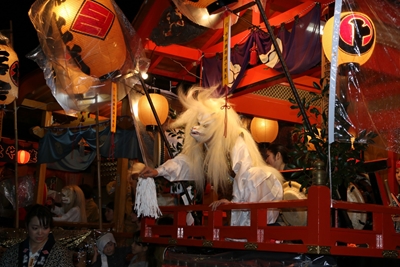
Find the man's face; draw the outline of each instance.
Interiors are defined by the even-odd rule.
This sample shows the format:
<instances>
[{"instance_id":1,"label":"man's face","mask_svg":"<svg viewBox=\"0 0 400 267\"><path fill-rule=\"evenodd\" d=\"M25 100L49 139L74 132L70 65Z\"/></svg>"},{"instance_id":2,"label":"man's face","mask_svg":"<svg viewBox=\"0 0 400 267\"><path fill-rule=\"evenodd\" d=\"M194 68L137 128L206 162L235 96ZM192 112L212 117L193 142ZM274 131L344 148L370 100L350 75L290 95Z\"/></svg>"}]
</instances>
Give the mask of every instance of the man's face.
<instances>
[{"instance_id":1,"label":"man's face","mask_svg":"<svg viewBox=\"0 0 400 267\"><path fill-rule=\"evenodd\" d=\"M274 165L277 165L276 155L274 155L271 151L267 151L266 154L266 160L265 158L266 163L275 168L278 168Z\"/></svg>"},{"instance_id":2,"label":"man's face","mask_svg":"<svg viewBox=\"0 0 400 267\"><path fill-rule=\"evenodd\" d=\"M110 256L114 254L115 248L115 244L111 241L109 242L104 246L103 253L108 256Z\"/></svg>"},{"instance_id":3,"label":"man's face","mask_svg":"<svg viewBox=\"0 0 400 267\"><path fill-rule=\"evenodd\" d=\"M113 220L113 215L114 211L111 209L107 207L106 207L105 211L105 215L107 222L112 222Z\"/></svg>"}]
</instances>

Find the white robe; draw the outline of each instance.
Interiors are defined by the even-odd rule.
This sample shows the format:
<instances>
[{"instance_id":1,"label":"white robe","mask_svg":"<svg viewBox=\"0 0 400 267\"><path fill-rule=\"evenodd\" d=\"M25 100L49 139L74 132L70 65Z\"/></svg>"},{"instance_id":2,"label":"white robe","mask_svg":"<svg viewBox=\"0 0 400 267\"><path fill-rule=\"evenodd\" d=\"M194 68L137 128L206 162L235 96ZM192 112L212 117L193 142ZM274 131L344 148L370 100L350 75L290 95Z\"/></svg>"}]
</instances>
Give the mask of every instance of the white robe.
<instances>
[{"instance_id":1,"label":"white robe","mask_svg":"<svg viewBox=\"0 0 400 267\"><path fill-rule=\"evenodd\" d=\"M64 209L61 207L55 206L54 209L51 210L52 212L59 216L60 217L53 217L53 220L56 221L79 222L81 222L81 217L80 208L76 206L71 208L67 213L64 213Z\"/></svg>"},{"instance_id":2,"label":"white robe","mask_svg":"<svg viewBox=\"0 0 400 267\"><path fill-rule=\"evenodd\" d=\"M263 202L278 201L283 199L283 191L280 179L284 179L278 171L270 166L253 167L248 150L243 138L239 137L236 142L231 152L231 165L235 175L233 185L233 197L232 202L238 203L251 202ZM181 153L174 158L167 161L157 168L158 174L163 177L172 182L178 181L189 180L189 165L187 157ZM232 210L231 221L231 226L250 226L250 212L243 210ZM275 223L279 215L279 210L268 210L267 215L267 224Z\"/></svg>"}]
</instances>

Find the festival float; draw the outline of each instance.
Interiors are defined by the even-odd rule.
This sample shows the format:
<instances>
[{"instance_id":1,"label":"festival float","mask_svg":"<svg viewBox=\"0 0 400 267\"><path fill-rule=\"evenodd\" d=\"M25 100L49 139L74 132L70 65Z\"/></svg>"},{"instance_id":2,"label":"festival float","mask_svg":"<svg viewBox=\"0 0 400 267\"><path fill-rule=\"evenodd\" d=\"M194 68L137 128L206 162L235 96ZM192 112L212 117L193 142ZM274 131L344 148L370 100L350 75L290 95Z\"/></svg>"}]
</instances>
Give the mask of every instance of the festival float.
<instances>
[{"instance_id":1,"label":"festival float","mask_svg":"<svg viewBox=\"0 0 400 267\"><path fill-rule=\"evenodd\" d=\"M383 0L378 3L371 1L326 1L322 3L307 1L284 15L264 14L268 9L263 1L186 1L174 0L175 7L165 8L163 23L150 30L149 14L134 34L116 5L99 1L94 4L100 13L117 14L114 21L101 21L110 27L95 34L76 20L64 18L65 2L52 11L50 1L34 4L30 15L42 45L30 56L41 66L53 95L65 111L93 112L104 104L116 108L116 103L128 95L131 114L131 118L143 162L150 167L158 167L164 163L166 158L172 159L179 156L170 149L178 144L171 145L165 131L164 118L160 120L147 85L140 75L148 71L177 80L176 72L157 69L165 57L175 58L186 57L194 62L187 63L184 69L201 66L201 75L185 76L184 81L192 83L201 82L202 87L209 88L219 84L218 98L225 101L219 110L228 114L230 108L240 114L295 123L292 139L296 158L290 171L283 171L283 200L239 203L220 204L214 212L208 205L218 197L206 187L200 204L194 204L185 183L180 186L189 205L159 205L159 210L142 218L141 230L143 241L165 247L163 266L226 265L283 262L289 264L312 263L317 267L321 260L333 266L339 257L398 260L400 243L392 217L400 214L399 208L392 205L392 193L396 195L398 190L394 175L399 146L396 139L398 110L396 104L398 62L392 59L398 53L397 36L397 1ZM61 234L67 244L81 253L88 252L87 239L96 235L96 231L76 230ZM204 34L206 28L219 32L221 41L202 50L180 45L192 41L191 36ZM128 160L117 163L121 180L116 181L116 205L125 206ZM145 123L134 105L143 94L155 119ZM241 21L239 14L252 13L251 25L245 30L232 36L230 29ZM232 213L244 209L250 217L247 225L230 225ZM112 227L118 237L124 237L123 210L120 206L118 218ZM284 222L279 225L268 225L270 212L279 210ZM88 1L76 1L75 11L89 12ZM272 99L276 93L284 96L278 101L261 101L256 98L257 93ZM199 22L202 12L212 13L215 19L205 24ZM320 75L317 79L304 78L304 73L314 73L317 68ZM177 100L173 95L160 89L170 104ZM156 9L156 0L146 6L148 14ZM164 224L158 216L173 218L172 223ZM189 21L204 27L185 28ZM116 128L110 127L109 136L117 136ZM275 134L268 133L269 140L256 142L273 142ZM129 90L135 84L141 85L141 91ZM111 117L109 125L117 124L116 117ZM98 149L102 144L92 143L92 149ZM39 163L46 164L41 155L39 150ZM110 45L120 47L110 53ZM44 193L41 188L38 193L38 201ZM101 221L99 227L91 227L104 231ZM97 43L99 39L112 44ZM146 29L150 38L144 39ZM78 136L73 141L87 138ZM44 184L39 178L39 189ZM220 8L210 5L218 2ZM389 14L383 18L376 14ZM122 154L128 158L138 156ZM42 20L50 23L41 25ZM136 44L143 42L143 48ZM103 131L97 128L97 135Z\"/></svg>"}]
</instances>

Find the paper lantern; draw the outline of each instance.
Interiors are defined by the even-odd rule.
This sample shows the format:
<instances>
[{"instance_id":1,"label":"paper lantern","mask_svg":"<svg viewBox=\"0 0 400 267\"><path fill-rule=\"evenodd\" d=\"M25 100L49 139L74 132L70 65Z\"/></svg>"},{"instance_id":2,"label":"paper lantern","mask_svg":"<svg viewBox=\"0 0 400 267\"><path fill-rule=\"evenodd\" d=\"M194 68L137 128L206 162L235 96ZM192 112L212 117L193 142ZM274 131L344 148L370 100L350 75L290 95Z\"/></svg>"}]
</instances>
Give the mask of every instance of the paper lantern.
<instances>
[{"instance_id":1,"label":"paper lantern","mask_svg":"<svg viewBox=\"0 0 400 267\"><path fill-rule=\"evenodd\" d=\"M15 98L18 97L19 75L19 64L17 55L12 48L6 45L0 45L0 61L5 67L0 69L0 104L7 105L14 101Z\"/></svg>"},{"instance_id":2,"label":"paper lantern","mask_svg":"<svg viewBox=\"0 0 400 267\"><path fill-rule=\"evenodd\" d=\"M279 127L277 121L262 118L254 117L251 122L250 126L250 130L253 137L255 141L259 143L266 142L273 142L276 138L278 134Z\"/></svg>"},{"instance_id":3,"label":"paper lantern","mask_svg":"<svg viewBox=\"0 0 400 267\"><path fill-rule=\"evenodd\" d=\"M361 65L365 63L372 55L376 41L376 29L371 19L363 13L355 12L345 12L341 14L339 29L338 65L346 63L357 63ZM332 39L334 23L334 16L326 22L322 39L322 43L324 52L329 61L331 61Z\"/></svg>"},{"instance_id":4,"label":"paper lantern","mask_svg":"<svg viewBox=\"0 0 400 267\"><path fill-rule=\"evenodd\" d=\"M17 162L20 164L25 164L29 162L30 158L30 153L27 151L23 150L19 150L18 153Z\"/></svg>"},{"instance_id":5,"label":"paper lantern","mask_svg":"<svg viewBox=\"0 0 400 267\"><path fill-rule=\"evenodd\" d=\"M51 31L57 31L62 35L62 40L67 47L68 54L64 60L72 59L76 64L85 74L97 77L101 77L120 69L124 64L126 57L126 47L122 30L111 1L107 0L88 1L82 0L70 0L66 1L60 1L53 9L53 19L57 20L52 24L59 28Z\"/></svg>"},{"instance_id":6,"label":"paper lantern","mask_svg":"<svg viewBox=\"0 0 400 267\"><path fill-rule=\"evenodd\" d=\"M138 102L138 116L140 121L146 126L156 126L157 124L156 120L154 116L146 95L143 95ZM168 102L166 98L160 94L154 93L149 94L160 121L161 125L165 122L168 116L169 108Z\"/></svg>"}]
</instances>

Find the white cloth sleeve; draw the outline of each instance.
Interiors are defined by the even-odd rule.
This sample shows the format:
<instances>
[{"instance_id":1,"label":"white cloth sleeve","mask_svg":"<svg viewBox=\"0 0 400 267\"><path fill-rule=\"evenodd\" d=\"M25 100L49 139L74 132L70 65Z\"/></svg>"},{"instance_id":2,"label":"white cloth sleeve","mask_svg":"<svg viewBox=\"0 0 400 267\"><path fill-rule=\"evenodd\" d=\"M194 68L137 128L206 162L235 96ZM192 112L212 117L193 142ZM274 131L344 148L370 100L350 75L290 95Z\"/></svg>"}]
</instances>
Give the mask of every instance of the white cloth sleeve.
<instances>
[{"instance_id":1,"label":"white cloth sleeve","mask_svg":"<svg viewBox=\"0 0 400 267\"><path fill-rule=\"evenodd\" d=\"M64 214L64 210L63 207L53 206L55 207L51 209L51 213L52 212L57 215L60 216Z\"/></svg>"},{"instance_id":2,"label":"white cloth sleeve","mask_svg":"<svg viewBox=\"0 0 400 267\"><path fill-rule=\"evenodd\" d=\"M54 222L55 221L59 221L76 222L81 222L80 209L79 207L73 207L66 213L62 214L58 214L58 215L62 215L58 217L53 217ZM58 207L57 207L57 208L61 209ZM58 213L54 213L56 214Z\"/></svg>"},{"instance_id":3,"label":"white cloth sleeve","mask_svg":"<svg viewBox=\"0 0 400 267\"><path fill-rule=\"evenodd\" d=\"M233 197L232 202L238 203L249 202L262 202L283 200L283 191L281 183L273 173L268 170L272 167L265 166L259 167L253 167L248 149L242 137L239 137L236 142L231 152L232 168L235 173L235 180L233 184ZM250 211L238 211L232 210L231 225L250 225ZM274 223L279 215L279 210L269 210L267 215L268 217L267 223Z\"/></svg>"},{"instance_id":4,"label":"white cloth sleeve","mask_svg":"<svg viewBox=\"0 0 400 267\"><path fill-rule=\"evenodd\" d=\"M190 177L189 172L190 174L190 166L188 162L187 156L183 154L178 154L177 156L173 158L168 160L160 166L155 169L158 171L158 175L163 177L171 182L189 180L193 180L193 177Z\"/></svg>"}]
</instances>

